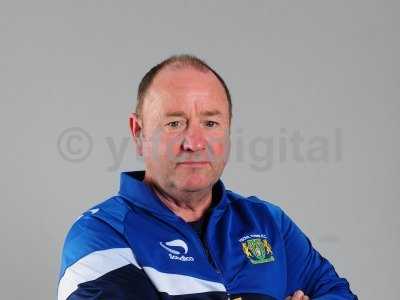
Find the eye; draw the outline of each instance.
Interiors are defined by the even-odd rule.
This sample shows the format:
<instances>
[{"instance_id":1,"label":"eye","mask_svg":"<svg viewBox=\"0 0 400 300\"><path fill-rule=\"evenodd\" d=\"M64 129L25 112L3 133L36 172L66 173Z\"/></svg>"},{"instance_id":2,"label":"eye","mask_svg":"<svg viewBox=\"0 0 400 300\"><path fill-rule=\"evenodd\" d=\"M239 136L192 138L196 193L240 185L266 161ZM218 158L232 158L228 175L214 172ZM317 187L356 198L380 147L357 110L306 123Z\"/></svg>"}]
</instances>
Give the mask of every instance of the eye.
<instances>
[{"instance_id":1,"label":"eye","mask_svg":"<svg viewBox=\"0 0 400 300\"><path fill-rule=\"evenodd\" d=\"M167 122L167 126L173 128L177 128L183 125L183 122L181 121L172 121L168 123Z\"/></svg>"},{"instance_id":2,"label":"eye","mask_svg":"<svg viewBox=\"0 0 400 300\"><path fill-rule=\"evenodd\" d=\"M205 126L208 127L213 128L211 127L216 127L218 124L218 122L213 121L209 120L207 121L205 121Z\"/></svg>"}]
</instances>

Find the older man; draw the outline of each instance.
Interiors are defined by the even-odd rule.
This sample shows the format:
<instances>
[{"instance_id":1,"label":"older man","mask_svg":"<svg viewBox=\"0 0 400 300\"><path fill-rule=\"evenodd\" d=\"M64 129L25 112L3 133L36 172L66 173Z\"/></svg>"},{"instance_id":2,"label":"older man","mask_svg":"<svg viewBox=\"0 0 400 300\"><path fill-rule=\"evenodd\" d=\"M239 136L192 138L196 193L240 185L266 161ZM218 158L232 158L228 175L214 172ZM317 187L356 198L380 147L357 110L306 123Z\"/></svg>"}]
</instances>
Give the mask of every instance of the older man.
<instances>
[{"instance_id":1,"label":"older man","mask_svg":"<svg viewBox=\"0 0 400 300\"><path fill-rule=\"evenodd\" d=\"M220 178L229 156L232 107L229 91L222 78L204 62L193 56L182 55L169 58L150 70L139 85L137 109L130 117L130 128L139 154L144 157L146 171L122 173L119 193L85 213L72 227L65 241L58 293L58 299L234 299L250 300L279 299L305 300L310 299L358 299L350 291L348 282L337 275L332 265L315 250L306 236L279 207L254 197L244 197L226 189Z\"/></svg>"}]
</instances>

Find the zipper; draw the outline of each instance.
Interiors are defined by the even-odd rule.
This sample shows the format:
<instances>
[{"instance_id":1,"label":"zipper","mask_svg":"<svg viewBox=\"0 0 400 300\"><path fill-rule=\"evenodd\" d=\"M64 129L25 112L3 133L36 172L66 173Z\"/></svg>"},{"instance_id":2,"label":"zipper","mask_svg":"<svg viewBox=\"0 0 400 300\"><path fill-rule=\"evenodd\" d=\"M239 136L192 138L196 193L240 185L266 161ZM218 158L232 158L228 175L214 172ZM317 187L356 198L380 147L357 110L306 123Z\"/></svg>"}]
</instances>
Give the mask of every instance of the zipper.
<instances>
[{"instance_id":1,"label":"zipper","mask_svg":"<svg viewBox=\"0 0 400 300\"><path fill-rule=\"evenodd\" d=\"M211 252L208 241L208 233L207 235L208 229L207 231L209 223L207 225L204 242L202 241L201 241L204 246L204 247L209 255L209 256L215 267L216 273L219 275L223 282L225 287L227 286L226 282L222 276L222 269L218 264L215 258ZM198 238L199 240L201 239L199 238Z\"/></svg>"},{"instance_id":2,"label":"zipper","mask_svg":"<svg viewBox=\"0 0 400 300\"><path fill-rule=\"evenodd\" d=\"M227 284L225 280L222 275L222 272L220 267L217 263L212 253L211 253L207 238L207 234L208 224L207 225L205 237L204 241L200 238L197 232L186 222L183 219L179 218L181 222L185 224L185 226L189 227L190 231L194 233L195 237L200 244L202 249L202 251L205 256L214 270L221 282L224 286L226 290L227 296L227 300L230 300L230 295L228 291Z\"/></svg>"}]
</instances>

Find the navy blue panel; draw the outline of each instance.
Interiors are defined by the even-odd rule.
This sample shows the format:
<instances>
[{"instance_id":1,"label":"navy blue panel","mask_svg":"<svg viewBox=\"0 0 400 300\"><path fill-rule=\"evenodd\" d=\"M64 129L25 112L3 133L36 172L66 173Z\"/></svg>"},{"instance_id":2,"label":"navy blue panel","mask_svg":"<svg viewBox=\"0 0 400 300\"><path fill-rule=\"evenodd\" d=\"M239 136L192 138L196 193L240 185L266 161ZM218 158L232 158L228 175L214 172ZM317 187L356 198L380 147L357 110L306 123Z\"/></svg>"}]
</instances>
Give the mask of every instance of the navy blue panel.
<instances>
[{"instance_id":1,"label":"navy blue panel","mask_svg":"<svg viewBox=\"0 0 400 300\"><path fill-rule=\"evenodd\" d=\"M160 298L157 291L143 271L132 265L128 265L115 270L114 270L95 280L80 284L75 292L68 297L68 300L117 300L159 300Z\"/></svg>"},{"instance_id":2,"label":"navy blue panel","mask_svg":"<svg viewBox=\"0 0 400 300\"><path fill-rule=\"evenodd\" d=\"M160 299L165 300L227 300L228 298L227 294L224 292L208 292L206 293L201 293L182 295L176 295L172 296L165 293L160 293Z\"/></svg>"},{"instance_id":3,"label":"navy blue panel","mask_svg":"<svg viewBox=\"0 0 400 300\"><path fill-rule=\"evenodd\" d=\"M170 296L170 295L164 293L160 293L162 300L228 300L228 295L223 292L210 292L208 293L203 293L183 295ZM277 300L276 298L266 295L257 294L251 293L241 293L243 294L230 295L229 299L236 300L234 299L239 298L242 300Z\"/></svg>"}]
</instances>

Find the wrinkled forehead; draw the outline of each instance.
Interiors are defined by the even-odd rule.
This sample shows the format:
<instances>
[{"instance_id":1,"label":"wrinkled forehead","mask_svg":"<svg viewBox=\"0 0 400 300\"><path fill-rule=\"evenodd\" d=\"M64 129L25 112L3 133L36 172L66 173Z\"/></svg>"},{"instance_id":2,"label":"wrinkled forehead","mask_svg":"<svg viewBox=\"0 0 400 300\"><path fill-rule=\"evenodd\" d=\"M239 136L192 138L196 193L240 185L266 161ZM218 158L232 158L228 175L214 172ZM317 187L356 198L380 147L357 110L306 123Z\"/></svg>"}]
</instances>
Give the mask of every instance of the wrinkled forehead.
<instances>
[{"instance_id":1,"label":"wrinkled forehead","mask_svg":"<svg viewBox=\"0 0 400 300\"><path fill-rule=\"evenodd\" d=\"M219 109L224 113L228 113L228 103L225 91L223 87L217 78L212 72L197 70L193 68L178 69L171 69L169 68L161 71L154 79L145 97L145 105L147 111L169 111L178 109L193 109L202 110Z\"/></svg>"}]
</instances>

